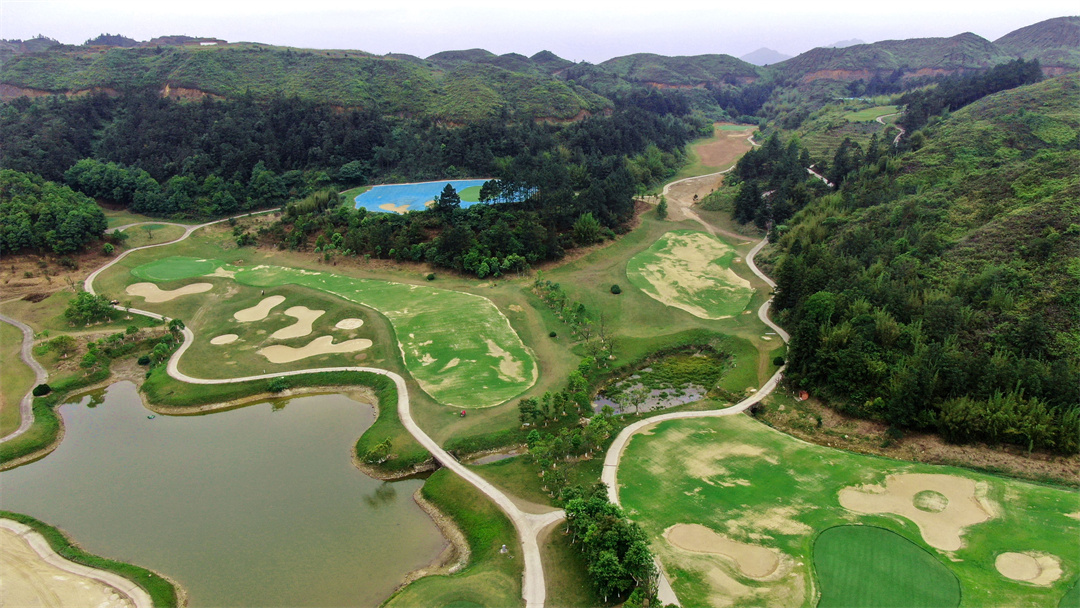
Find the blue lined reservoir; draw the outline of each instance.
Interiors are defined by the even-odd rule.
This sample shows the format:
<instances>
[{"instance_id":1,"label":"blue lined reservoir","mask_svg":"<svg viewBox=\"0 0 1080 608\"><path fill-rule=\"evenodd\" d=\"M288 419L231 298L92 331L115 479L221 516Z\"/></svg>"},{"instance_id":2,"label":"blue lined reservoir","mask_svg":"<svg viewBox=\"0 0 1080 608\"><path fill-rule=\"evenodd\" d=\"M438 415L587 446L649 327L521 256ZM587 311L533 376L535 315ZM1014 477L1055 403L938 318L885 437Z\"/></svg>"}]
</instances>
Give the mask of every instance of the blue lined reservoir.
<instances>
[{"instance_id":1,"label":"blue lined reservoir","mask_svg":"<svg viewBox=\"0 0 1080 608\"><path fill-rule=\"evenodd\" d=\"M469 179L465 180L444 180L406 184L377 185L354 198L356 208L364 208L370 211L403 213L426 209L425 204L431 201L442 192L446 185L450 184L458 193L461 198L461 207L466 208L479 202L479 189L488 179Z\"/></svg>"}]
</instances>

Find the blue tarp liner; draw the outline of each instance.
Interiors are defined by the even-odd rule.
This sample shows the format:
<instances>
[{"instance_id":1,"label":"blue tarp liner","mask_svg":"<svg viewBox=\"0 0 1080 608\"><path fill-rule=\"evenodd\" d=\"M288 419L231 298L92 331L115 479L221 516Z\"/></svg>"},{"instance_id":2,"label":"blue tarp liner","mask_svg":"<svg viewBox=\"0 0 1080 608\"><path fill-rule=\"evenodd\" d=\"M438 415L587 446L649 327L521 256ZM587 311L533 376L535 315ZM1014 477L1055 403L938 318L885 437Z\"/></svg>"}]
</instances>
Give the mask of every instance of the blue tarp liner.
<instances>
[{"instance_id":1,"label":"blue tarp liner","mask_svg":"<svg viewBox=\"0 0 1080 608\"><path fill-rule=\"evenodd\" d=\"M446 180L408 184L378 185L359 195L355 199L355 208L364 208L370 211L381 212L394 212L403 213L407 211L417 211L425 209L425 203L432 200L441 193L447 184L452 185L459 193L464 189L475 186L481 186L488 180L482 179L472 179L468 180ZM466 208L477 203L462 201L461 207Z\"/></svg>"}]
</instances>

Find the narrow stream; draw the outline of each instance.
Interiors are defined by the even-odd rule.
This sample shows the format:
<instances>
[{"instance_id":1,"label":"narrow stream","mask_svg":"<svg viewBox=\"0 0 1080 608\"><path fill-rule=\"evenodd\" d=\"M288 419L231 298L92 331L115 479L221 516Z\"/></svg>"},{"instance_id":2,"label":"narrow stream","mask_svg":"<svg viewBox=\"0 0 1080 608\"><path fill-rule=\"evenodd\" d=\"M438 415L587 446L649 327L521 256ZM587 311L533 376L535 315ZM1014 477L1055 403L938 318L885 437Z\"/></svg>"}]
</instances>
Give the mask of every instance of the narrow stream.
<instances>
[{"instance_id":1,"label":"narrow stream","mask_svg":"<svg viewBox=\"0 0 1080 608\"><path fill-rule=\"evenodd\" d=\"M340 395L316 395L264 403L204 416L150 418L133 384L122 381L103 391L60 407L67 433L57 450L42 460L0 474L0 508L31 515L65 530L87 551L151 568L176 579L188 592L191 606L376 606L389 595L407 572L431 562L446 544L432 521L411 499L423 481L382 482L363 475L351 463L351 448L360 434L374 422L374 408Z\"/></svg>"}]
</instances>

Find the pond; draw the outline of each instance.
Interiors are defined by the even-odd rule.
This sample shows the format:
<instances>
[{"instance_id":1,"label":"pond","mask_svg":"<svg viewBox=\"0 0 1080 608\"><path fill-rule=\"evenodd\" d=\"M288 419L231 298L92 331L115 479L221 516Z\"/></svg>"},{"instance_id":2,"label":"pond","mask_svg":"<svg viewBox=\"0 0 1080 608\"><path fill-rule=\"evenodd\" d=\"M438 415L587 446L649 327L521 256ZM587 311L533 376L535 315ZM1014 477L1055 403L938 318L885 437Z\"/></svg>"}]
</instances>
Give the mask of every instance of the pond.
<instances>
[{"instance_id":1,"label":"pond","mask_svg":"<svg viewBox=\"0 0 1080 608\"><path fill-rule=\"evenodd\" d=\"M423 481L382 482L363 475L350 461L355 439L374 422L374 408L341 395L315 395L263 403L204 416L150 418L132 382L123 382L59 408L67 430L61 445L47 458L0 474L0 509L28 514L64 530L87 551L154 569L178 581L188 592L191 606L376 606L388 596L408 572L432 562L447 544L434 524L411 498Z\"/></svg>"},{"instance_id":2,"label":"pond","mask_svg":"<svg viewBox=\"0 0 1080 608\"><path fill-rule=\"evenodd\" d=\"M410 211L417 211L426 209L425 204L441 194L447 184L451 185L461 197L461 207L466 208L478 202L480 188L487 179L471 179L469 180L447 180L406 184L377 185L355 197L355 207L375 211L403 213Z\"/></svg>"}]
</instances>

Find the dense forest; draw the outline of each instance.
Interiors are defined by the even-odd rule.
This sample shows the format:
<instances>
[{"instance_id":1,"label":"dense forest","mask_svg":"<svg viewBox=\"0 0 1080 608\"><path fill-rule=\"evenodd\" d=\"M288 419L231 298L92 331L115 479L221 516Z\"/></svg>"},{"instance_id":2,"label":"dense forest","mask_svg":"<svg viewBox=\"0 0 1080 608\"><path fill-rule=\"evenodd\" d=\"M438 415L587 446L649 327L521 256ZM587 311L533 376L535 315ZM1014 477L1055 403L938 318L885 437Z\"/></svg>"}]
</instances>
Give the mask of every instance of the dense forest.
<instances>
[{"instance_id":1,"label":"dense forest","mask_svg":"<svg viewBox=\"0 0 1080 608\"><path fill-rule=\"evenodd\" d=\"M944 117L932 118L923 130L912 135L918 150L890 150L890 144L849 153L844 175L835 174L839 190L815 198L774 233L782 253L774 272L777 283L776 307L792 335L787 380L856 415L882 419L898 428L936 429L951 440L1017 444L1026 448L1077 453L1080 440L1080 294L1076 252L1080 249L1079 121L1073 104L1080 90L1076 76L1063 77L988 97Z\"/></svg>"},{"instance_id":2,"label":"dense forest","mask_svg":"<svg viewBox=\"0 0 1080 608\"><path fill-rule=\"evenodd\" d=\"M94 200L63 185L42 179L40 176L4 169L0 173L0 256L27 249L63 254L76 252L89 243L102 237L107 225L104 214Z\"/></svg>"},{"instance_id":3,"label":"dense forest","mask_svg":"<svg viewBox=\"0 0 1080 608\"><path fill-rule=\"evenodd\" d=\"M148 92L114 98L98 95L72 99L16 100L0 112L0 127L5 137L0 163L12 169L35 172L95 198L120 204L135 212L162 217L220 217L255 209L276 207L328 188L344 188L376 181L395 182L473 176L493 176L490 201L511 201L495 212L488 204L467 210L443 206L441 210L400 217L294 204L273 235L285 247L327 249L339 232L349 253L430 263L483 276L561 257L567 247L590 244L617 229L632 216L634 193L670 175L683 161L684 144L708 130L707 122L689 115L686 107L662 102L664 94L629 96L614 113L565 124L487 120L449 128L430 121L388 118L365 111L337 112L326 106L289 97L259 104L249 96L233 101L176 102Z\"/></svg>"}]
</instances>

